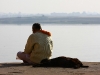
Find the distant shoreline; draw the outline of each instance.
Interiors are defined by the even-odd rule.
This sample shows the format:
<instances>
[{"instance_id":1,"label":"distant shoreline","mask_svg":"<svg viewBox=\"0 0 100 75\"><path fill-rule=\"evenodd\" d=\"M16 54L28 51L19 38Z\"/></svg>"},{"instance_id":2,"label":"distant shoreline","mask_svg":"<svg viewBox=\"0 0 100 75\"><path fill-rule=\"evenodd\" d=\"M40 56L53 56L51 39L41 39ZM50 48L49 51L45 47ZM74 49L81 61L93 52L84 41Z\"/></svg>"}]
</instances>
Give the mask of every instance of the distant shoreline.
<instances>
[{"instance_id":1,"label":"distant shoreline","mask_svg":"<svg viewBox=\"0 0 100 75\"><path fill-rule=\"evenodd\" d=\"M44 24L100 24L100 17L53 17L39 16L36 16L32 17L20 17L6 18L0 18L0 24L32 24L36 22Z\"/></svg>"}]
</instances>

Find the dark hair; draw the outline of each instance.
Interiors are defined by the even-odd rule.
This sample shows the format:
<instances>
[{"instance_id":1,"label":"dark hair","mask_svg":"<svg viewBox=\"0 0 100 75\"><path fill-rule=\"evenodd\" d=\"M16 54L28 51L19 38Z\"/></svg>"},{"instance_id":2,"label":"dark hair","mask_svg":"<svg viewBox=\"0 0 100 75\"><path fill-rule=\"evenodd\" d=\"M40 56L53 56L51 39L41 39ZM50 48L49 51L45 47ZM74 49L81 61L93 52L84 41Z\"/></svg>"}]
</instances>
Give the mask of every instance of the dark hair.
<instances>
[{"instance_id":1,"label":"dark hair","mask_svg":"<svg viewBox=\"0 0 100 75\"><path fill-rule=\"evenodd\" d=\"M34 23L32 27L33 28L34 27L36 29L40 29L38 30L42 29L40 24L38 23Z\"/></svg>"}]
</instances>

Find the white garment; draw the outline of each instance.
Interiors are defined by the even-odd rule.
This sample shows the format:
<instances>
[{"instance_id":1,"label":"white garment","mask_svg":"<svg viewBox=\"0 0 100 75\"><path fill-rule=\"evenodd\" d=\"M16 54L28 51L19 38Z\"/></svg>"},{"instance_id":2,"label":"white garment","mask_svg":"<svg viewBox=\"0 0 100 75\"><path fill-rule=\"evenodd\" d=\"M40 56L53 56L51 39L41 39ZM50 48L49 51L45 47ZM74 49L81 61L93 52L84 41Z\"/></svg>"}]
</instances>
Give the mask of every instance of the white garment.
<instances>
[{"instance_id":1,"label":"white garment","mask_svg":"<svg viewBox=\"0 0 100 75\"><path fill-rule=\"evenodd\" d=\"M51 57L52 53L53 46L53 42L51 38L51 36L49 36L40 32L36 32L36 33L30 35L27 41L24 52L28 54L30 54L30 60L35 63L40 63L41 61L42 60L46 58L49 59Z\"/></svg>"}]
</instances>

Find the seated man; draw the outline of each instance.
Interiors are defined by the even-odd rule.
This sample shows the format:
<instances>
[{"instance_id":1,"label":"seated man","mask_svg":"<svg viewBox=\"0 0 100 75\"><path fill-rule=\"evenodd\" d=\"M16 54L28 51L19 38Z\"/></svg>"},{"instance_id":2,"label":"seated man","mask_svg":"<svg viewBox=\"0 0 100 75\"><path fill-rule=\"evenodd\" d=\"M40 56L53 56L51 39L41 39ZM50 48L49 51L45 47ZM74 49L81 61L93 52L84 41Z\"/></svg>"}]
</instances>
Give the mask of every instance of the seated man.
<instances>
[{"instance_id":1,"label":"seated man","mask_svg":"<svg viewBox=\"0 0 100 75\"><path fill-rule=\"evenodd\" d=\"M23 61L28 63L31 64L38 64L44 59L50 59L51 55L52 55L53 43L51 37L51 33L47 31L43 30L42 29L39 23L34 23L32 27L32 29L33 33L30 35L28 39L25 47L24 52L18 52L17 55L19 59L23 60Z\"/></svg>"}]
</instances>

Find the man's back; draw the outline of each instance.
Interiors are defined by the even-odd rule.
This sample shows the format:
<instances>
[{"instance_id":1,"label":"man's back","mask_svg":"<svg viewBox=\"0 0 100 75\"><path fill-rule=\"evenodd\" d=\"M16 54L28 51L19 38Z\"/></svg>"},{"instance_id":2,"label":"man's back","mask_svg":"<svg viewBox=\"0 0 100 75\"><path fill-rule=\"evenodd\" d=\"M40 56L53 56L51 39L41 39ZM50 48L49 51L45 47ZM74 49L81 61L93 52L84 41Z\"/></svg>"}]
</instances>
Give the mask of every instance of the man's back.
<instances>
[{"instance_id":1,"label":"man's back","mask_svg":"<svg viewBox=\"0 0 100 75\"><path fill-rule=\"evenodd\" d=\"M31 54L30 58L32 62L38 63L42 62L40 61L47 58L48 60L50 58L52 53L53 43L51 37L45 34L40 32L36 32L36 33L31 35L35 38L33 39L34 45L34 47Z\"/></svg>"}]
</instances>

